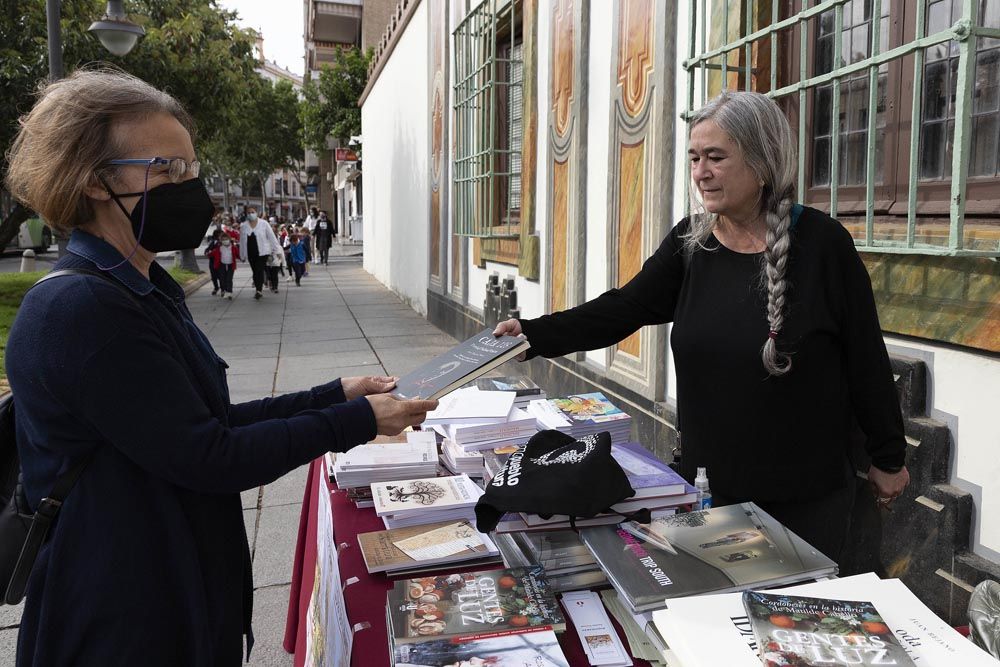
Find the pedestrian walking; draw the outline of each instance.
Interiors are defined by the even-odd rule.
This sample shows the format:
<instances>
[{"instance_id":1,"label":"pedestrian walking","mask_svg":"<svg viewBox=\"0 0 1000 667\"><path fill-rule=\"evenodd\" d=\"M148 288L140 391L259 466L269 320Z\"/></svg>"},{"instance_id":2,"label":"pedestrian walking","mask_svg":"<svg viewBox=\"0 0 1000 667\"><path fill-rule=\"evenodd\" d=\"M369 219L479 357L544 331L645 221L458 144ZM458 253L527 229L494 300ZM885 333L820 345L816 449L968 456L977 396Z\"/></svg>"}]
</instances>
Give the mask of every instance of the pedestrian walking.
<instances>
[{"instance_id":1,"label":"pedestrian walking","mask_svg":"<svg viewBox=\"0 0 1000 667\"><path fill-rule=\"evenodd\" d=\"M304 225L310 236L303 238L303 243L307 246L308 254L311 255L313 251L312 239L317 224L319 220L319 212L316 206L311 209L310 215L306 219Z\"/></svg>"},{"instance_id":2,"label":"pedestrian walking","mask_svg":"<svg viewBox=\"0 0 1000 667\"><path fill-rule=\"evenodd\" d=\"M304 229L300 236L300 241L302 244L305 255L304 269L303 276L309 276L309 265L313 259L313 255L311 249L312 241L312 237L308 229Z\"/></svg>"},{"instance_id":3,"label":"pedestrian walking","mask_svg":"<svg viewBox=\"0 0 1000 667\"><path fill-rule=\"evenodd\" d=\"M209 264L210 276L213 286L213 290L211 294L214 296L220 291L220 275L218 266L217 251L219 244L219 240L222 233L220 229L216 229L211 233L211 238L204 251L204 255L210 259Z\"/></svg>"},{"instance_id":4,"label":"pedestrian walking","mask_svg":"<svg viewBox=\"0 0 1000 667\"><path fill-rule=\"evenodd\" d=\"M267 274L268 282L271 292L277 294L278 292L279 271L282 265L284 252L278 247L267 257Z\"/></svg>"},{"instance_id":5,"label":"pedestrian walking","mask_svg":"<svg viewBox=\"0 0 1000 667\"><path fill-rule=\"evenodd\" d=\"M247 210L247 221L241 225L240 234L240 253L242 260L250 264L255 292L254 298L261 300L267 265L267 259L274 251L279 250L280 246L269 223L260 221L256 207L250 206Z\"/></svg>"},{"instance_id":6,"label":"pedestrian walking","mask_svg":"<svg viewBox=\"0 0 1000 667\"><path fill-rule=\"evenodd\" d=\"M233 300L233 279L239 252L238 247L229 236L223 235L215 252L218 256L221 293L222 298Z\"/></svg>"},{"instance_id":7,"label":"pedestrian walking","mask_svg":"<svg viewBox=\"0 0 1000 667\"><path fill-rule=\"evenodd\" d=\"M316 224L315 231L315 243L319 256L319 260L322 264L327 265L329 253L332 243L334 232L333 224L329 219L325 211L319 213L319 218Z\"/></svg>"},{"instance_id":8,"label":"pedestrian walking","mask_svg":"<svg viewBox=\"0 0 1000 667\"><path fill-rule=\"evenodd\" d=\"M293 235L290 247L290 254L296 285L301 287L301 279L304 274L306 259L305 246L299 235Z\"/></svg>"},{"instance_id":9,"label":"pedestrian walking","mask_svg":"<svg viewBox=\"0 0 1000 667\"><path fill-rule=\"evenodd\" d=\"M282 247L284 258L284 263L287 268L286 282L289 282L293 280L293 270L290 252L291 240L295 228L290 225L286 227L280 240Z\"/></svg>"}]
</instances>

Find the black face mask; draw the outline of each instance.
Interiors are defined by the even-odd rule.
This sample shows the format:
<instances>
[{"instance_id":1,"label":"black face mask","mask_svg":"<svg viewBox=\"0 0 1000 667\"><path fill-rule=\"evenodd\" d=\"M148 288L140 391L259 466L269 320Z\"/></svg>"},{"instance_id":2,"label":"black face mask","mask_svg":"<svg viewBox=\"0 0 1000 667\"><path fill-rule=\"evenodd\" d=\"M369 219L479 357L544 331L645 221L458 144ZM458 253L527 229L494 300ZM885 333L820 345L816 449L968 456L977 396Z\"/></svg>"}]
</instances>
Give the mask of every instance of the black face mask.
<instances>
[{"instance_id":1,"label":"black face mask","mask_svg":"<svg viewBox=\"0 0 1000 667\"><path fill-rule=\"evenodd\" d=\"M164 183L143 193L118 194L111 191L105 183L104 186L122 211L131 221L133 233L141 246L152 253L189 249L198 247L211 221L215 208L201 179L196 178L177 183ZM130 215L120 200L120 196L139 195L138 200Z\"/></svg>"}]
</instances>

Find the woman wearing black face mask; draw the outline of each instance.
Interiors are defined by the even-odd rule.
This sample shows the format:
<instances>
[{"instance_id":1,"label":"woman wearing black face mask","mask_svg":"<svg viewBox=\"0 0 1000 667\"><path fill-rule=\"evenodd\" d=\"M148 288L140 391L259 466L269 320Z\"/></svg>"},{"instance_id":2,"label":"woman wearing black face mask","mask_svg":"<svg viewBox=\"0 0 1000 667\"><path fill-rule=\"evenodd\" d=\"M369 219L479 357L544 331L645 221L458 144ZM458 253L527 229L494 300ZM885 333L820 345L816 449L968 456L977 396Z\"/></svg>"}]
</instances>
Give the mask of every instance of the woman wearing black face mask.
<instances>
[{"instance_id":1,"label":"woman wearing black face mask","mask_svg":"<svg viewBox=\"0 0 1000 667\"><path fill-rule=\"evenodd\" d=\"M184 302L184 292L155 261L155 252L197 247L214 210L198 174L188 115L172 97L125 73L80 70L48 86L22 123L9 155L7 187L22 203L41 213L52 227L71 234L67 251L54 268L90 271L48 279L27 292L9 335L6 360L17 416L17 441L27 505L35 511L66 471L80 471L35 559L19 631L17 665L239 665L254 641L251 629L252 574L239 493L270 482L327 451L339 451L420 422L436 402L399 401L389 394L394 378L343 378L301 392L240 404L230 403L224 364L195 323Z\"/></svg>"}]
</instances>

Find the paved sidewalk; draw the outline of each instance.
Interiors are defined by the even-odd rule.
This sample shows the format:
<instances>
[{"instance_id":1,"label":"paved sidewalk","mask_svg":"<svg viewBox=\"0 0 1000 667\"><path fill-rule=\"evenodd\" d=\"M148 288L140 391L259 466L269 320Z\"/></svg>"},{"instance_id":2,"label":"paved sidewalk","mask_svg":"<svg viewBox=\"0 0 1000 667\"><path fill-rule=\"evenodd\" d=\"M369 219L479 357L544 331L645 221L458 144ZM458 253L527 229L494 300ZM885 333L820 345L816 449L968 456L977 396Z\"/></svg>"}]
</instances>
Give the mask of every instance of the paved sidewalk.
<instances>
[{"instance_id":1,"label":"paved sidewalk","mask_svg":"<svg viewBox=\"0 0 1000 667\"><path fill-rule=\"evenodd\" d=\"M254 301L249 269L241 264L236 273L235 298L232 302L211 296L211 283L187 298L191 313L229 367L229 382L233 403L308 388L342 376L380 374L402 374L452 347L457 342L437 329L361 268L358 246L334 246L328 266L313 266L299 288L282 278L278 295L266 291L261 301ZM282 648L294 549L307 466L302 467L269 485L243 493L243 508L254 566L254 628L256 641L250 666L291 665L293 660ZM0 664L12 664L20 609L0 609L0 637Z\"/></svg>"}]
</instances>

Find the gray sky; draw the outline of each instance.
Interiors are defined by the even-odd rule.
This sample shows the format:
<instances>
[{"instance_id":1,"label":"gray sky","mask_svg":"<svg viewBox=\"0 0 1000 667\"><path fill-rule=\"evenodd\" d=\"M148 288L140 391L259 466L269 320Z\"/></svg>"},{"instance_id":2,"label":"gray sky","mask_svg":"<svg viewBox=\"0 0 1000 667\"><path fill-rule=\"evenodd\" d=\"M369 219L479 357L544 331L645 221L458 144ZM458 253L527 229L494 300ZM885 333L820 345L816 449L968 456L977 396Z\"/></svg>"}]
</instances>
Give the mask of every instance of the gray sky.
<instances>
[{"instance_id":1,"label":"gray sky","mask_svg":"<svg viewBox=\"0 0 1000 667\"><path fill-rule=\"evenodd\" d=\"M303 3L292 0L218 0L221 7L239 12L239 22L242 27L253 28L263 33L265 59L273 61L299 75L304 74L303 11Z\"/></svg>"}]
</instances>

